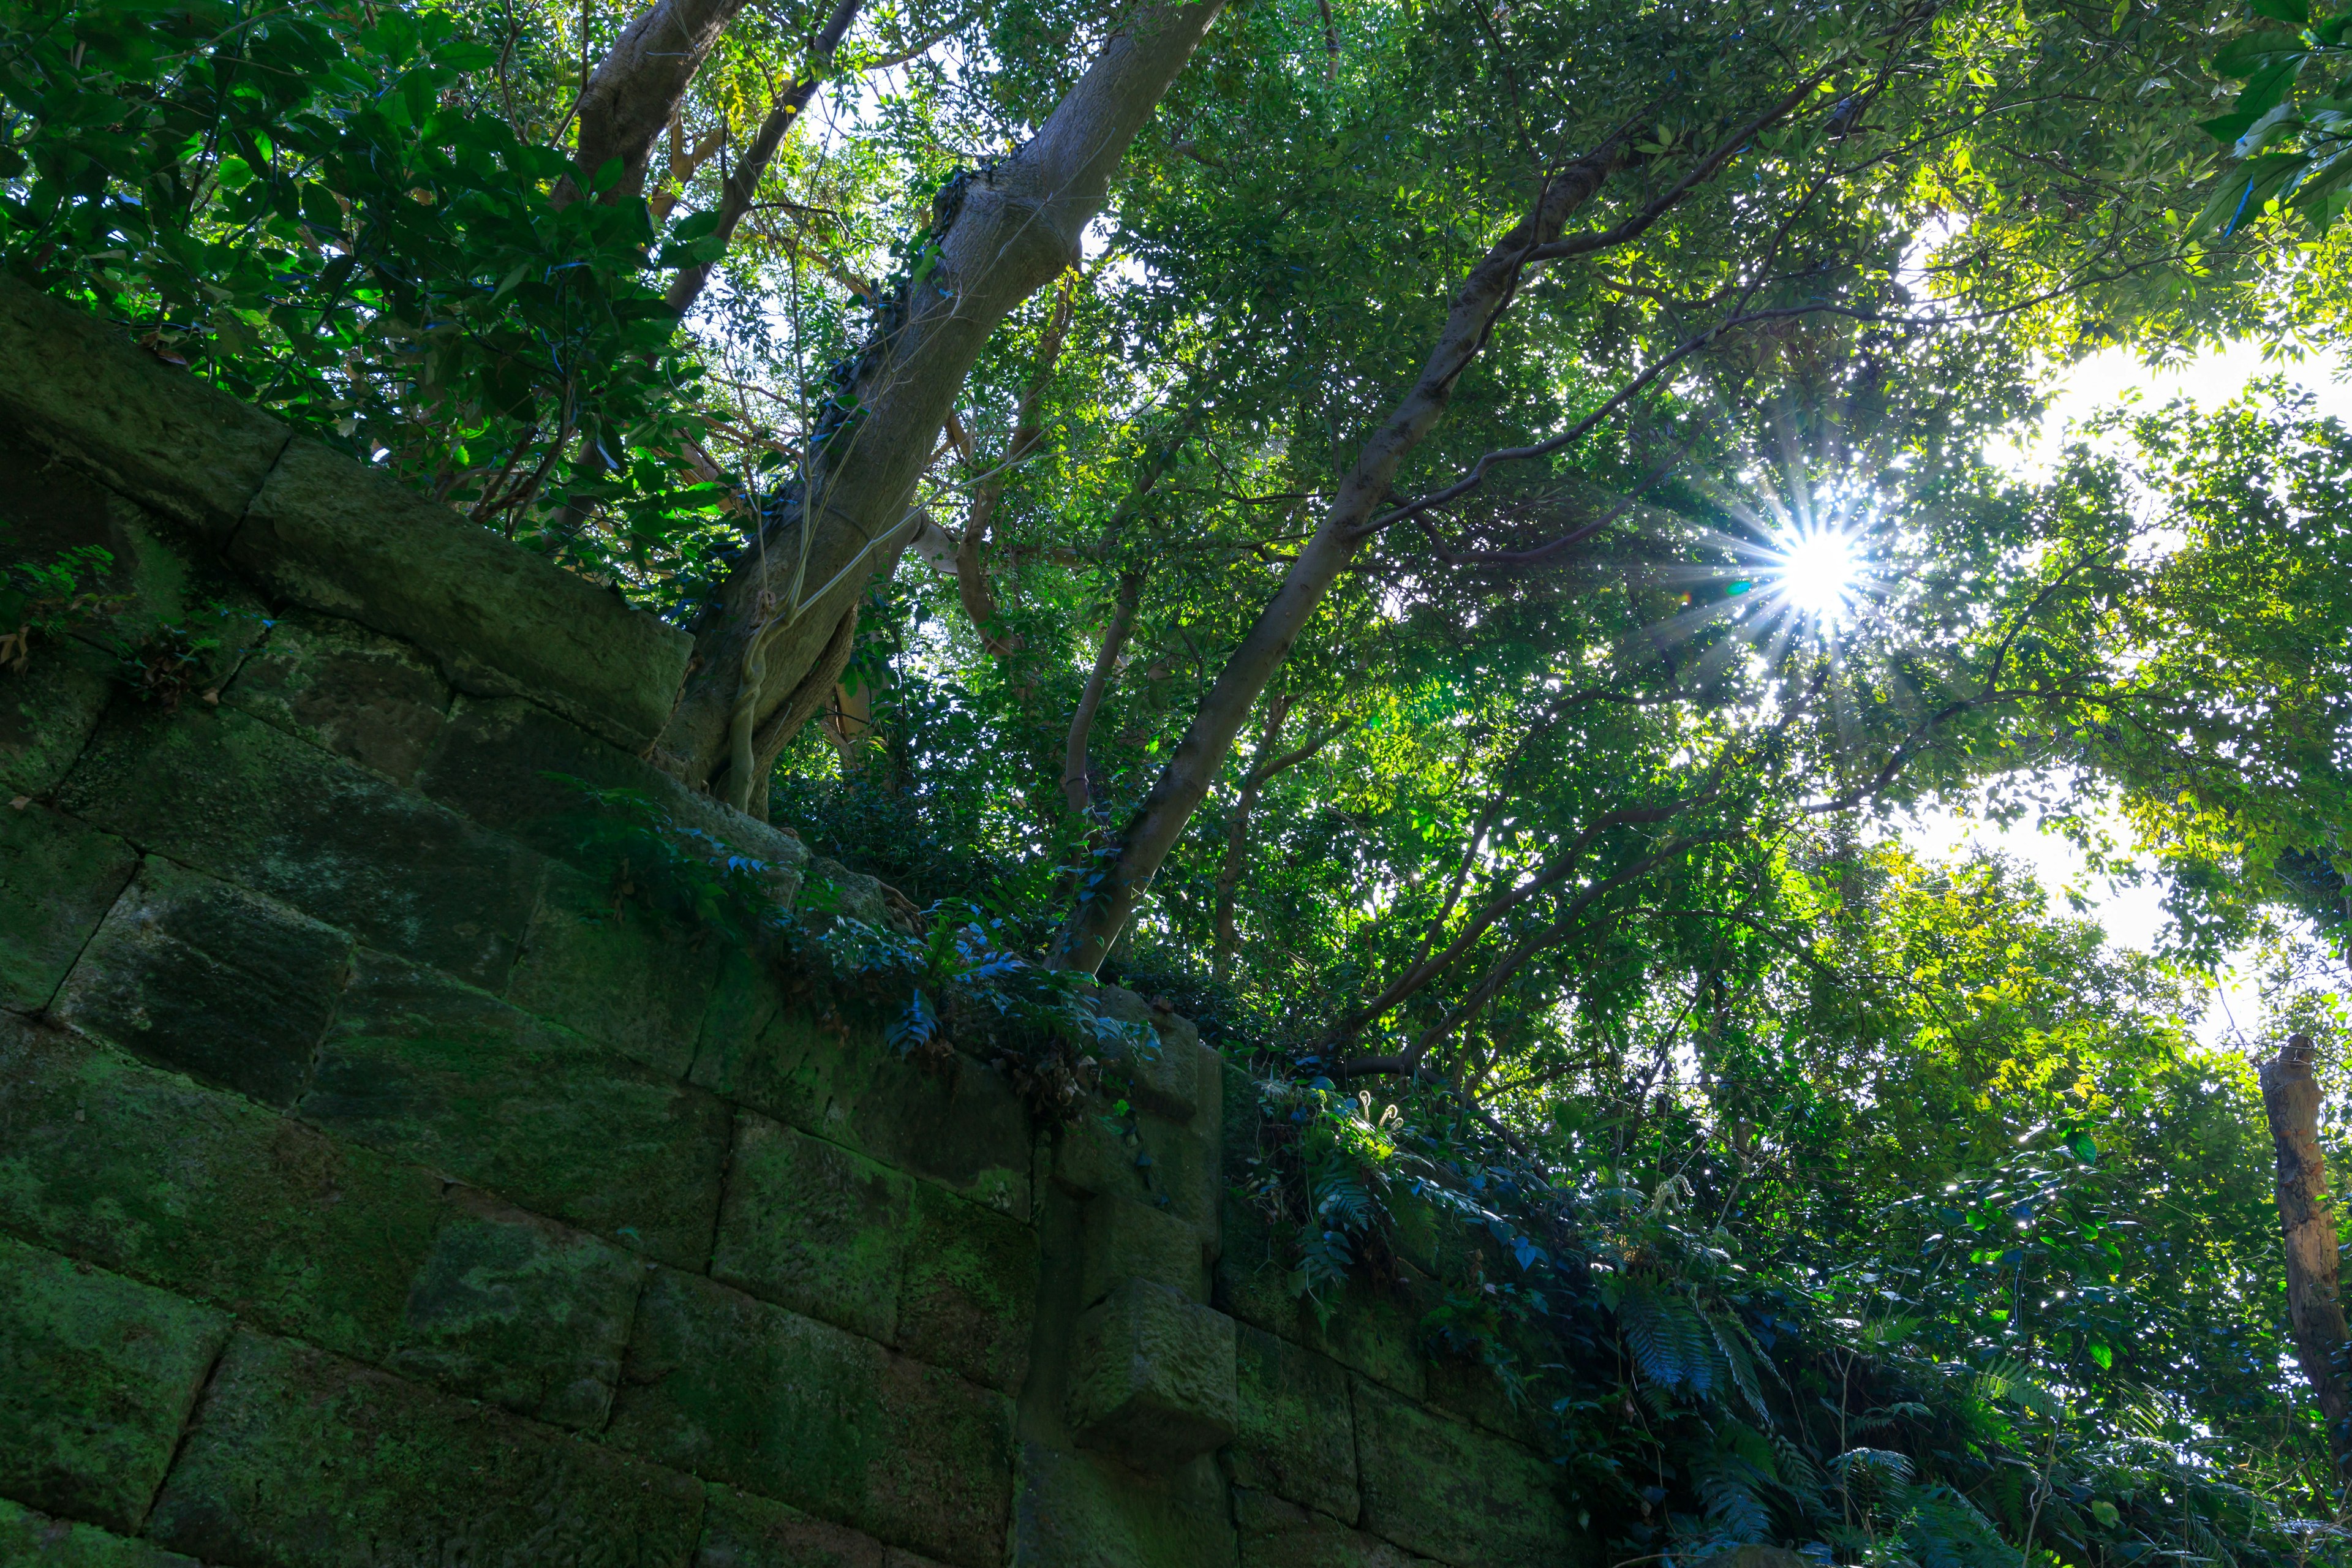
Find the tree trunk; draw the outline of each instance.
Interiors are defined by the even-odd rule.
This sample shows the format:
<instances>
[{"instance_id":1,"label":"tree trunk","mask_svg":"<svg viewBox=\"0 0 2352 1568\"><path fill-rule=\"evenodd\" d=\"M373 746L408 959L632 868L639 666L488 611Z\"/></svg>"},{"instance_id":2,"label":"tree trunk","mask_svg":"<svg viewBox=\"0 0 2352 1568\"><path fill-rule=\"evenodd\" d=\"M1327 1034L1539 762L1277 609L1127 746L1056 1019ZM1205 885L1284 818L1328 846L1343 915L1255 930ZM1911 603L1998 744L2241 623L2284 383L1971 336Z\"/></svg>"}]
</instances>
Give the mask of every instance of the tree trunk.
<instances>
[{"instance_id":1,"label":"tree trunk","mask_svg":"<svg viewBox=\"0 0 2352 1568\"><path fill-rule=\"evenodd\" d=\"M1598 190L1612 166L1612 157L1582 160L1547 184L1534 213L1516 226L1475 266L1454 296L1445 325L1414 386L1365 445L1311 539L1301 548L1281 586L1227 662L1158 781L1126 829L1118 860L1081 897L1056 942L1052 963L1093 974L1218 774L1246 717L1325 595L1355 555L1362 526L1384 502L1400 465L1443 417L1455 384L1483 347L1495 321L1514 294L1528 252L1559 237L1567 218Z\"/></svg>"},{"instance_id":2,"label":"tree trunk","mask_svg":"<svg viewBox=\"0 0 2352 1568\"><path fill-rule=\"evenodd\" d=\"M578 133L572 160L580 176L559 182L551 199L559 208L579 199L604 163L618 159L622 168L619 182L600 195L607 204L642 195L654 148L677 112L691 82L729 23L741 9L745 0L659 0L624 32L584 85L577 108Z\"/></svg>"},{"instance_id":3,"label":"tree trunk","mask_svg":"<svg viewBox=\"0 0 2352 1568\"><path fill-rule=\"evenodd\" d=\"M961 386L994 327L1026 297L1076 260L1084 228L1101 209L1116 165L1217 13L1222 0L1148 1L1103 49L1032 140L1011 156L950 182L936 198L930 244L883 310L883 323L853 365L813 448L806 488L763 524L760 546L743 552L697 628L698 665L656 750L656 760L691 785L709 787L730 769L730 737L740 706L778 747L790 736L768 721L820 657L845 609L860 600L874 577L892 572L910 533L909 501Z\"/></svg>"},{"instance_id":4,"label":"tree trunk","mask_svg":"<svg viewBox=\"0 0 2352 1568\"><path fill-rule=\"evenodd\" d=\"M2323 1414L2328 1447L2340 1476L2352 1477L2352 1391L2341 1361L2347 1336L2346 1317L2338 1297L2337 1238L2317 1135L2320 1094L2313 1070L2313 1049L2308 1037L2296 1034L2275 1058L2261 1066L2259 1074L2265 1111L2276 1148L2276 1197L2284 1235L2289 1312L2297 1358Z\"/></svg>"}]
</instances>

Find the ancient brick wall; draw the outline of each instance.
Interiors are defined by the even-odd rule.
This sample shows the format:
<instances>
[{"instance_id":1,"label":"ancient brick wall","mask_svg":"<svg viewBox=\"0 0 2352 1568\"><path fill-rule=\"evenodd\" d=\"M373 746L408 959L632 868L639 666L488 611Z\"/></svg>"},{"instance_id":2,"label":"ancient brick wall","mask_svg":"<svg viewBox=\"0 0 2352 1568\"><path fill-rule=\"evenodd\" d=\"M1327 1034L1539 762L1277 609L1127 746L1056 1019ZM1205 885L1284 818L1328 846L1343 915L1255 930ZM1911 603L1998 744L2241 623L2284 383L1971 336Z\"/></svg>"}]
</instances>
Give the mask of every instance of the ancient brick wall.
<instances>
[{"instance_id":1,"label":"ancient brick wall","mask_svg":"<svg viewBox=\"0 0 2352 1568\"><path fill-rule=\"evenodd\" d=\"M562 830L578 798L551 773L639 792L770 866L773 896L789 904L813 870L875 920L877 891L775 830L681 790L638 757L666 716L688 654L684 636L144 356L100 327L0 279L0 552L18 561L103 545L131 637L230 609L222 676L169 705L142 697L93 642L39 642L0 700L0 1564L629 1564L724 1568L1455 1564L1507 1568L1583 1560L1582 1546L1529 1427L1483 1373L1423 1354L1411 1279L1440 1271L1441 1233L1405 1246L1407 1287L1356 1290L1326 1327L1287 1295L1265 1232L1228 1194L1255 1141L1255 1088L1176 1020L1114 990L1102 1005L1159 1031L1127 1121L1038 1129L1003 1078L968 1056L927 1071L865 1029L823 1026L794 1003L773 954L633 913Z\"/></svg>"}]
</instances>

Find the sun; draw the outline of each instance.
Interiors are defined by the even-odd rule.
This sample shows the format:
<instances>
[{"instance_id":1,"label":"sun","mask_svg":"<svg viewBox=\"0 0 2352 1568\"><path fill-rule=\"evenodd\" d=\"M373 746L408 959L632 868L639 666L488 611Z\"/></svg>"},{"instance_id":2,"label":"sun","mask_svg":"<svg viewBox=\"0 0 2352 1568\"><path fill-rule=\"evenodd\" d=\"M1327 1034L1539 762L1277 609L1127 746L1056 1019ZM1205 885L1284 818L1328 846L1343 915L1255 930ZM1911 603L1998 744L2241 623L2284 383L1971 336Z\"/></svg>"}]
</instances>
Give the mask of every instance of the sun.
<instances>
[{"instance_id":1,"label":"sun","mask_svg":"<svg viewBox=\"0 0 2352 1568\"><path fill-rule=\"evenodd\" d=\"M1826 625L1835 625L1853 611L1862 569L1855 535L1835 527L1818 527L1788 534L1769 548L1769 589L1800 615Z\"/></svg>"}]
</instances>

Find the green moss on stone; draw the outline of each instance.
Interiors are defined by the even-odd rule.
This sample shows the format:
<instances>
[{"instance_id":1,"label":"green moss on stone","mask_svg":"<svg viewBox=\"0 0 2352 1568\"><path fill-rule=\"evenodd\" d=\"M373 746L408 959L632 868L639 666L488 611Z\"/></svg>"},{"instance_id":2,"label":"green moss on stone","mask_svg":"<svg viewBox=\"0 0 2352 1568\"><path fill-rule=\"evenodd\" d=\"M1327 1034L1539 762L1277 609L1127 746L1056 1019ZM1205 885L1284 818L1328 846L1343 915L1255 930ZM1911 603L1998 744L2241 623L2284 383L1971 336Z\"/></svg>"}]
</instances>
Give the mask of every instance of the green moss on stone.
<instances>
[{"instance_id":1,"label":"green moss on stone","mask_svg":"<svg viewBox=\"0 0 2352 1568\"><path fill-rule=\"evenodd\" d=\"M1351 1384L1365 1530L1458 1568L1549 1568L1575 1541L1557 1468L1506 1438L1433 1412L1360 1377Z\"/></svg>"},{"instance_id":2,"label":"green moss on stone","mask_svg":"<svg viewBox=\"0 0 2352 1568\"><path fill-rule=\"evenodd\" d=\"M910 1181L852 1152L751 1112L739 1112L710 1273L723 1282L883 1343L890 1342L898 1325L900 1278L906 1262Z\"/></svg>"},{"instance_id":3,"label":"green moss on stone","mask_svg":"<svg viewBox=\"0 0 2352 1568\"><path fill-rule=\"evenodd\" d=\"M351 967L352 942L344 933L214 879L151 857L89 946L57 1001L58 1016L75 1026L158 1062L280 1107L292 1104L307 1085L316 1047L329 1023Z\"/></svg>"},{"instance_id":4,"label":"green moss on stone","mask_svg":"<svg viewBox=\"0 0 2352 1568\"><path fill-rule=\"evenodd\" d=\"M298 1343L240 1331L234 1338L200 1409L185 1449L156 1501L146 1532L165 1545L206 1560L267 1568L377 1568L381 1564L525 1563L550 1568L686 1568L698 1539L704 1496L697 1482L596 1444L568 1437Z\"/></svg>"},{"instance_id":5,"label":"green moss on stone","mask_svg":"<svg viewBox=\"0 0 2352 1568\"><path fill-rule=\"evenodd\" d=\"M1001 1556L1011 1493L1012 1403L947 1372L897 1356L856 1336L692 1276L657 1269L639 1304L628 1365L606 1440L671 1466L738 1487L963 1568L992 1568Z\"/></svg>"},{"instance_id":6,"label":"green moss on stone","mask_svg":"<svg viewBox=\"0 0 2352 1568\"><path fill-rule=\"evenodd\" d=\"M646 1266L635 1254L462 1188L451 1194L460 1212L441 1233L409 1293L392 1369L547 1422L592 1430L601 1426L609 1408Z\"/></svg>"},{"instance_id":7,"label":"green moss on stone","mask_svg":"<svg viewBox=\"0 0 2352 1568\"><path fill-rule=\"evenodd\" d=\"M260 892L352 933L364 943L449 971L475 984L502 984L534 906L542 861L527 850L244 713L189 705L173 716L118 706L59 792L59 805L159 854Z\"/></svg>"},{"instance_id":8,"label":"green moss on stone","mask_svg":"<svg viewBox=\"0 0 2352 1568\"><path fill-rule=\"evenodd\" d=\"M1237 1331L1237 1428L1228 1457L1236 1485L1270 1492L1352 1525L1360 1513L1356 1447L1347 1373L1335 1363L1263 1331L1244 1324Z\"/></svg>"},{"instance_id":9,"label":"green moss on stone","mask_svg":"<svg viewBox=\"0 0 2352 1568\"><path fill-rule=\"evenodd\" d=\"M695 1568L885 1568L886 1555L899 1555L863 1532L814 1518L786 1505L715 1484L709 1487L702 1539Z\"/></svg>"},{"instance_id":10,"label":"green moss on stone","mask_svg":"<svg viewBox=\"0 0 2352 1568\"><path fill-rule=\"evenodd\" d=\"M437 735L452 697L438 672L411 647L348 621L296 611L277 619L261 647L247 658L223 694L223 702L404 785L411 783Z\"/></svg>"},{"instance_id":11,"label":"green moss on stone","mask_svg":"<svg viewBox=\"0 0 2352 1568\"><path fill-rule=\"evenodd\" d=\"M123 1537L88 1524L50 1517L0 1499L0 1563L14 1568L201 1568L194 1559L163 1550L147 1542Z\"/></svg>"},{"instance_id":12,"label":"green moss on stone","mask_svg":"<svg viewBox=\"0 0 2352 1568\"><path fill-rule=\"evenodd\" d=\"M1097 1568L1225 1568L1235 1562L1234 1531L1227 1494L1213 1458L1202 1457L1171 1476L1147 1479L1109 1458L1035 1441L1024 1443L1021 1455L1022 1488L1014 1520L1010 1560L1015 1568L1063 1568L1067 1563Z\"/></svg>"},{"instance_id":13,"label":"green moss on stone","mask_svg":"<svg viewBox=\"0 0 2352 1568\"><path fill-rule=\"evenodd\" d=\"M1325 1515L1263 1492L1236 1487L1234 1507L1239 1542L1239 1568L1425 1568L1435 1566L1391 1542L1354 1530Z\"/></svg>"},{"instance_id":14,"label":"green moss on stone","mask_svg":"<svg viewBox=\"0 0 2352 1568\"><path fill-rule=\"evenodd\" d=\"M908 1355L950 1369L986 1386L1017 1396L1026 1376L1039 1278L1039 1246L1035 1231L1026 1224L923 1182L914 1185L911 1236L908 1245L897 1324L897 1343Z\"/></svg>"},{"instance_id":15,"label":"green moss on stone","mask_svg":"<svg viewBox=\"0 0 2352 1568\"><path fill-rule=\"evenodd\" d=\"M137 864L136 853L121 839L99 832L68 816L33 804L13 809L0 801L0 1005L30 1012L47 1005L107 911L128 883ZM0 684L13 679L0 673Z\"/></svg>"},{"instance_id":16,"label":"green moss on stone","mask_svg":"<svg viewBox=\"0 0 2352 1568\"><path fill-rule=\"evenodd\" d=\"M0 1494L124 1531L137 1529L172 1458L190 1408L230 1329L226 1314L0 1236Z\"/></svg>"},{"instance_id":17,"label":"green moss on stone","mask_svg":"<svg viewBox=\"0 0 2352 1568\"><path fill-rule=\"evenodd\" d=\"M604 1047L448 978L375 953L362 953L340 1017L321 1047L313 1088L300 1104L301 1116L338 1135L457 1176L526 1207L614 1238L650 1257L697 1269L707 1260L729 1133L728 1108L705 1093L656 1074Z\"/></svg>"},{"instance_id":18,"label":"green moss on stone","mask_svg":"<svg viewBox=\"0 0 2352 1568\"><path fill-rule=\"evenodd\" d=\"M65 1031L0 1020L0 1226L63 1253L239 1312L265 1326L377 1360L390 1349L409 1289L446 1215L436 1182L230 1095L201 1088Z\"/></svg>"},{"instance_id":19,"label":"green moss on stone","mask_svg":"<svg viewBox=\"0 0 2352 1568\"><path fill-rule=\"evenodd\" d=\"M721 944L712 933L680 931L632 901L617 903L609 890L583 875L558 866L550 877L505 994L522 1009L563 1024L673 1078L685 1078L692 1066L704 1012L717 979Z\"/></svg>"}]
</instances>

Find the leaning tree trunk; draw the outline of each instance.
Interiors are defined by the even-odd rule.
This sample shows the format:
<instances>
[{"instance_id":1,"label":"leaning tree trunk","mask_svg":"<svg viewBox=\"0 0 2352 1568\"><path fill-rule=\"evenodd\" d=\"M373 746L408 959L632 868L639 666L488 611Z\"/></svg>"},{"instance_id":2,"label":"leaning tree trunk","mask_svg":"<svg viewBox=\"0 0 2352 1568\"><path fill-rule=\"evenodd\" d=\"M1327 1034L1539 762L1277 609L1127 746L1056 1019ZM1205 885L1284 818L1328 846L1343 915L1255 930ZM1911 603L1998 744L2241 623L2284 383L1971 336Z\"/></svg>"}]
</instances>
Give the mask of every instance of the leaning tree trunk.
<instances>
[{"instance_id":1,"label":"leaning tree trunk","mask_svg":"<svg viewBox=\"0 0 2352 1568\"><path fill-rule=\"evenodd\" d=\"M1145 0L1028 142L1012 155L950 182L936 199L929 244L883 310L881 326L844 377L830 417L820 422L803 491L775 510L698 626L695 670L656 748L656 759L685 781L742 802L794 727L780 721L843 617L875 577L891 572L910 534L908 504L963 384L993 328L1018 305L1078 259L1082 231L1101 209L1114 169L1217 13L1223 0Z\"/></svg>"},{"instance_id":2,"label":"leaning tree trunk","mask_svg":"<svg viewBox=\"0 0 2352 1568\"><path fill-rule=\"evenodd\" d=\"M2352 1479L2352 1391L2343 1362L2348 1331L2339 1299L2337 1238L2317 1133L2320 1095L2313 1069L2313 1048L2308 1037L2295 1034L2277 1057L2262 1065L2259 1075L2265 1111L2276 1148L2276 1197L2284 1235L2289 1312L2297 1358L2323 1412L2328 1447L2339 1474Z\"/></svg>"}]
</instances>

